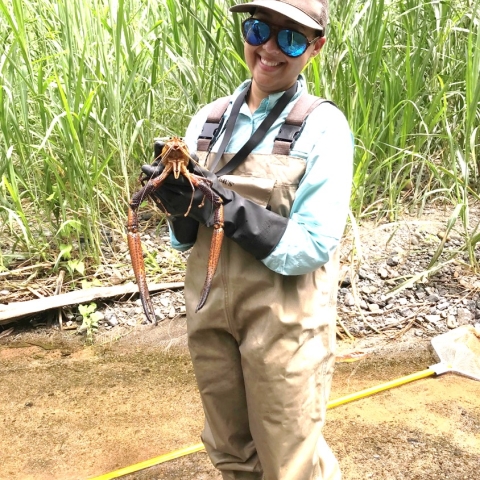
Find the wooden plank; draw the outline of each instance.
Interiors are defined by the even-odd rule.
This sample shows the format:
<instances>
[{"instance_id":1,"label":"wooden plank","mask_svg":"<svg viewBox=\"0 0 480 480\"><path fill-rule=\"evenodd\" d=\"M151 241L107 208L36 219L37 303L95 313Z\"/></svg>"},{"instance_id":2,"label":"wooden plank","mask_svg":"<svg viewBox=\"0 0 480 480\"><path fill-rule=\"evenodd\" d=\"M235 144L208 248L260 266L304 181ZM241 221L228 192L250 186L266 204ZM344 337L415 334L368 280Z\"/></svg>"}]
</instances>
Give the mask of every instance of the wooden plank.
<instances>
[{"instance_id":1,"label":"wooden plank","mask_svg":"<svg viewBox=\"0 0 480 480\"><path fill-rule=\"evenodd\" d=\"M123 285L104 287L95 287L88 289L75 291L49 297L21 302L16 302L9 304L0 304L0 324L8 324L22 317L46 311L52 309L89 302L98 299L102 299L138 293L138 286L133 283ZM174 282L170 283L149 284L149 292L171 289L176 289L183 288L185 282Z\"/></svg>"}]
</instances>

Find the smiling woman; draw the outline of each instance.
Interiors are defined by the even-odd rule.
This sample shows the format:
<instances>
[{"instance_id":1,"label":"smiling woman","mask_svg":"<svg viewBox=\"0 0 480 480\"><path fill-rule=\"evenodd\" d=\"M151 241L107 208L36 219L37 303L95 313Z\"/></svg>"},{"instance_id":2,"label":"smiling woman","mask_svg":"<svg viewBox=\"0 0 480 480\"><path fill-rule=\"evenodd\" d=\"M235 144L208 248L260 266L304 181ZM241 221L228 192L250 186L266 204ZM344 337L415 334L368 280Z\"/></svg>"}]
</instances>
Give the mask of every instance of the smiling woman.
<instances>
[{"instance_id":1,"label":"smiling woman","mask_svg":"<svg viewBox=\"0 0 480 480\"><path fill-rule=\"evenodd\" d=\"M197 175L206 179L222 202L223 224L215 220L215 206L207 199L195 198L186 216L168 217L172 244L178 250L193 249L189 257L185 280L185 292L189 345L206 419L202 439L212 462L221 472L224 480L258 480L264 477L274 480L336 480L340 478L338 464L321 433L335 360L334 353L339 242L343 232L348 210L353 161L352 135L344 115L331 103L308 94L306 80L301 73L308 61L319 54L325 42L327 1L280 1L268 0L233 6L232 11L247 11L254 15L242 23L245 59L252 78L237 87L227 105L221 100L205 106L193 118L187 130L185 140L190 150L198 155L199 163L191 166ZM219 227L225 234L217 270L212 279L209 297L201 311L195 309L207 264L209 246ZM191 194L185 200L183 180L170 179L168 187L159 186L155 193L164 205L179 205L190 202Z\"/></svg>"}]
</instances>

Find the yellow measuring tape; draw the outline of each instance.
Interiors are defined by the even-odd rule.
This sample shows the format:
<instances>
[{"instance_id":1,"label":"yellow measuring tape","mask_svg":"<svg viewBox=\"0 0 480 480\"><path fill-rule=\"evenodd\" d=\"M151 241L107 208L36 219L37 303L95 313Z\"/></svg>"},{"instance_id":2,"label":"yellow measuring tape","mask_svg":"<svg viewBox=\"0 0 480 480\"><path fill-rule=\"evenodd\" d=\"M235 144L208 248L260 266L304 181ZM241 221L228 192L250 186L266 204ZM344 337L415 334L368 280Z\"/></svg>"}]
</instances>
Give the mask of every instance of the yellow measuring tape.
<instances>
[{"instance_id":1,"label":"yellow measuring tape","mask_svg":"<svg viewBox=\"0 0 480 480\"><path fill-rule=\"evenodd\" d=\"M166 454L124 468L90 479L93 480L108 480L118 478L122 476L166 462L180 457L195 453L204 449L203 442L189 447Z\"/></svg>"},{"instance_id":2,"label":"yellow measuring tape","mask_svg":"<svg viewBox=\"0 0 480 480\"><path fill-rule=\"evenodd\" d=\"M381 391L396 387L413 381L431 376L436 373L431 369L427 369L422 371L387 382L331 401L327 405L327 409L329 409L372 395ZM163 455L151 459L107 474L92 478L91 480L108 480L113 479L156 465L184 456L195 453L204 449L203 442L195 445Z\"/></svg>"}]
</instances>

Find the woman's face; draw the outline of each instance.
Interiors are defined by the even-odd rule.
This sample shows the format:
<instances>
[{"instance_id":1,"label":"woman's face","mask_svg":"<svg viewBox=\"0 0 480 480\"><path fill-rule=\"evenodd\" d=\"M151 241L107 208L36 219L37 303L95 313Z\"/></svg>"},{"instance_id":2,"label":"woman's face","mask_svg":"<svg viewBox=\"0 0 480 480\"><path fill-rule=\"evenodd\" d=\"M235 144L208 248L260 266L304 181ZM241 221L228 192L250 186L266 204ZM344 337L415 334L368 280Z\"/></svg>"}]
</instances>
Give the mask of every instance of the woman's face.
<instances>
[{"instance_id":1,"label":"woman's face","mask_svg":"<svg viewBox=\"0 0 480 480\"><path fill-rule=\"evenodd\" d=\"M294 58L285 55L279 48L276 42L276 31L267 42L259 46L252 46L245 42L244 47L245 59L252 76L252 92L262 99L272 93L286 90L294 84L298 76L311 57L317 55L323 46L325 41L324 37L309 45L304 53L298 57ZM317 36L314 30L299 24L287 17L276 12L257 9L254 17L280 27L291 28L302 33L311 41Z\"/></svg>"}]
</instances>

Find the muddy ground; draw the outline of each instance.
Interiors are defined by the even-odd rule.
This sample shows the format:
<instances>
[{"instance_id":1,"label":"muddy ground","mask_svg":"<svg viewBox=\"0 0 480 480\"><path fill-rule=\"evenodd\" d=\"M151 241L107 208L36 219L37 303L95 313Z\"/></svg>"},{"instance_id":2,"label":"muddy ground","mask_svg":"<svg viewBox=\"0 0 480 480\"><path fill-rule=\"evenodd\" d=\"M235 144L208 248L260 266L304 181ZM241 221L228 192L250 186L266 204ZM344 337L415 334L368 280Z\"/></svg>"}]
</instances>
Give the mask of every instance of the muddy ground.
<instances>
[{"instance_id":1,"label":"muddy ground","mask_svg":"<svg viewBox=\"0 0 480 480\"><path fill-rule=\"evenodd\" d=\"M0 340L0 412L1 424L0 447L2 462L0 478L7 480L79 480L90 479L200 442L203 415L185 342L184 319L165 321L157 327L145 326L134 330L127 336L88 347L77 336L52 330L27 331ZM340 460L345 480L376 479L430 479L477 479L480 466L480 382L448 373L437 377L430 377L329 410L324 434ZM437 361L429 343L407 334L392 344L380 338L339 344L341 352L360 348L370 354L355 363L337 363L333 386L332 399L424 369ZM221 479L203 451L123 477L131 479Z\"/></svg>"},{"instance_id":2,"label":"muddy ground","mask_svg":"<svg viewBox=\"0 0 480 480\"><path fill-rule=\"evenodd\" d=\"M2 325L0 344L0 480L77 480L117 478L105 474L199 443L203 414L186 345L184 304L180 290L157 295L155 301L165 320L156 327L141 324L144 318L139 303L111 302L104 306L105 321L96 334L94 346L86 346L86 338L72 330L60 331L43 320L16 324L10 335ZM352 259L350 252L362 250L360 266L364 279L348 270L352 284L339 290L339 355L353 350L369 353L356 362L337 362L331 400L426 368L437 361L430 342L432 337L450 330L449 318L460 324L480 322L480 299L477 275L462 256L434 277L399 293L391 306L383 297L396 275L414 274L425 269L441 241L449 213L434 211L432 216L369 228L362 224L358 242L347 239L344 257L345 265ZM429 377L329 410L324 434L338 457L346 480L475 480L480 477L480 382L451 373ZM204 452L199 452L123 477L128 479L185 480L221 480ZM8 280L10 301L26 300L33 282ZM447 257L457 249L462 233L460 226L446 252ZM472 226L480 223L480 208L472 211ZM397 255L400 264L381 276ZM166 256L165 244L151 245ZM164 238L151 231L151 239L164 242ZM346 302L350 292L354 293L354 305ZM122 275L128 279L127 262Z\"/></svg>"}]
</instances>

